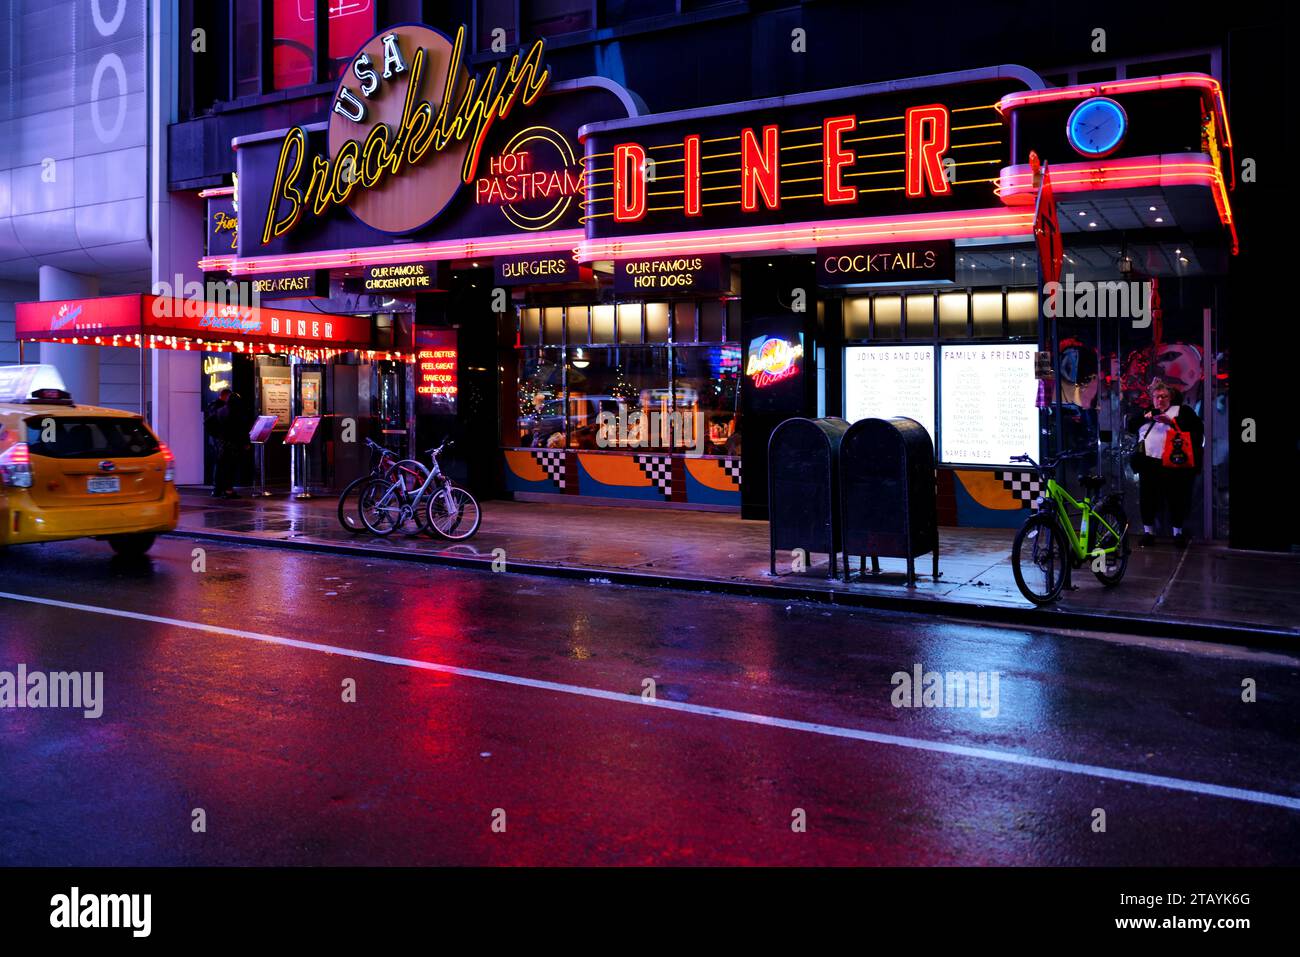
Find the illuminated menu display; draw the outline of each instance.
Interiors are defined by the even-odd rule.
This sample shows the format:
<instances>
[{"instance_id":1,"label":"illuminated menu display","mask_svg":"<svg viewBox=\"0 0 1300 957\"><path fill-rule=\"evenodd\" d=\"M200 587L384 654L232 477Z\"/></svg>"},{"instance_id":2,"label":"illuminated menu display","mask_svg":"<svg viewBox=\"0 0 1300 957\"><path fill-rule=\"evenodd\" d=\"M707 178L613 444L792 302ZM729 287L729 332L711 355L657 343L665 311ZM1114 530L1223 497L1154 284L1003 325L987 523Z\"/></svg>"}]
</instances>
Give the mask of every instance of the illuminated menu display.
<instances>
[{"instance_id":1,"label":"illuminated menu display","mask_svg":"<svg viewBox=\"0 0 1300 957\"><path fill-rule=\"evenodd\" d=\"M432 329L416 328L415 333L416 367L416 392L422 404L431 412L455 413L458 390L458 356L456 331L451 329Z\"/></svg>"},{"instance_id":2,"label":"illuminated menu display","mask_svg":"<svg viewBox=\"0 0 1300 957\"><path fill-rule=\"evenodd\" d=\"M845 349L845 418L851 422L866 418L908 417L920 423L934 440L934 412L935 390L934 347L930 345L918 346L850 346Z\"/></svg>"},{"instance_id":3,"label":"illuminated menu display","mask_svg":"<svg viewBox=\"0 0 1300 957\"><path fill-rule=\"evenodd\" d=\"M1039 450L1039 414L1036 406L1035 349L1033 345L988 344L941 346L941 457L943 462L965 464L1008 465L1012 456L1028 453L1034 456Z\"/></svg>"}]
</instances>

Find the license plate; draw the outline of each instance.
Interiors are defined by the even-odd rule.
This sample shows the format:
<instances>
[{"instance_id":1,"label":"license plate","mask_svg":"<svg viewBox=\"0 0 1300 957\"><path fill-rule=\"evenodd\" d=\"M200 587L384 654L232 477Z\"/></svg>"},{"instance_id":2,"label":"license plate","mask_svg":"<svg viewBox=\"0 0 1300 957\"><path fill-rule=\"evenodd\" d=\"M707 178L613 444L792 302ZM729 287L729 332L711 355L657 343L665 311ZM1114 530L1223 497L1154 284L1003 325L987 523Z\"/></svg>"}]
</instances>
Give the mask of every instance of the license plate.
<instances>
[{"instance_id":1,"label":"license plate","mask_svg":"<svg viewBox=\"0 0 1300 957\"><path fill-rule=\"evenodd\" d=\"M87 478L87 491L90 493L114 493L120 491L120 479L115 476L95 476Z\"/></svg>"}]
</instances>

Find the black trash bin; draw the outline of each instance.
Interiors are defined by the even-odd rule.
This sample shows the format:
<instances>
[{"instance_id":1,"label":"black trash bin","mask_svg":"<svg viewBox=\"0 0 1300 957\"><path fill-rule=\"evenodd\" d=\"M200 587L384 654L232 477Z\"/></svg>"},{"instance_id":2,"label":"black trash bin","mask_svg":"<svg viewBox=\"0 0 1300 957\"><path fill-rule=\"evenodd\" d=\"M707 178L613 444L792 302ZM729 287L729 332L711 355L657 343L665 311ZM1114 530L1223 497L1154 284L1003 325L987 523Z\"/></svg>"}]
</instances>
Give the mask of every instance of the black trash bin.
<instances>
[{"instance_id":1,"label":"black trash bin","mask_svg":"<svg viewBox=\"0 0 1300 957\"><path fill-rule=\"evenodd\" d=\"M911 418L895 417L887 420L872 418L856 421L844 434L840 450L840 509L845 580L850 576L849 556L858 554L861 568L868 554L872 557L872 573L879 573L879 557L906 558L908 587L915 586L915 557L932 551L934 579L939 577L939 551L933 441L924 427Z\"/></svg>"},{"instance_id":2,"label":"black trash bin","mask_svg":"<svg viewBox=\"0 0 1300 957\"><path fill-rule=\"evenodd\" d=\"M809 553L825 553L829 556L831 578L835 576L839 542L839 455L841 442L850 425L844 419L828 417L819 419L795 418L784 420L773 431L768 443L768 486L771 574L776 575L775 555L778 549L802 549Z\"/></svg>"}]
</instances>

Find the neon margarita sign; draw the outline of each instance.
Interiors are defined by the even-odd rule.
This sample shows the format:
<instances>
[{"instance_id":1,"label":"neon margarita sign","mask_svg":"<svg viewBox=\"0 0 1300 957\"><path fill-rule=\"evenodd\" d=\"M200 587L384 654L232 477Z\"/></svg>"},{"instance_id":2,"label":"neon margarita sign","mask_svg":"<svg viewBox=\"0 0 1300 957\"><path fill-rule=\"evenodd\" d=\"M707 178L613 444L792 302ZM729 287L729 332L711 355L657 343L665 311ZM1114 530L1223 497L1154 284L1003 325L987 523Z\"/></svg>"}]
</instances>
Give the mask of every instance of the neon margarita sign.
<instances>
[{"instance_id":1,"label":"neon margarita sign","mask_svg":"<svg viewBox=\"0 0 1300 957\"><path fill-rule=\"evenodd\" d=\"M800 370L803 353L802 343L776 336L762 336L750 344L746 372L757 388L766 388L796 375Z\"/></svg>"},{"instance_id":2,"label":"neon margarita sign","mask_svg":"<svg viewBox=\"0 0 1300 957\"><path fill-rule=\"evenodd\" d=\"M460 26L452 44L441 34L427 28L414 26L390 30L369 41L344 73L335 96L331 124L344 123L366 133L344 138L330 157L312 156L304 187L301 181L307 161L307 134L300 126L290 130L283 140L261 239L262 246L294 229L308 207L318 217L334 206L346 204L358 193L381 190L407 169L408 174L463 149L459 183L473 183L485 141L495 121L507 119L517 102L529 107L545 89L550 72L542 67L543 40L536 40L525 55L515 54L502 75L494 64L483 77L468 77L463 66L466 29ZM395 87L404 79L406 84L401 113L394 127L370 114L384 80ZM447 60L437 105L422 96L426 65L440 56ZM449 201L457 183L435 195L420 189L415 194L436 213ZM418 227L419 223L387 231L402 232Z\"/></svg>"}]
</instances>

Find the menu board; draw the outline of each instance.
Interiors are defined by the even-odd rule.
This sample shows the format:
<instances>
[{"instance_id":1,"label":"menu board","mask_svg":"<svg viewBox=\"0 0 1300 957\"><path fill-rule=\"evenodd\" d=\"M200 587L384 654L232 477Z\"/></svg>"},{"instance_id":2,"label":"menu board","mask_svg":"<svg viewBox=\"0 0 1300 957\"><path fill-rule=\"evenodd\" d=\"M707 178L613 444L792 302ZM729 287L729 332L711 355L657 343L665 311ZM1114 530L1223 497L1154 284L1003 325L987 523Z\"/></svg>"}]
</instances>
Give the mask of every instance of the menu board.
<instances>
[{"instance_id":1,"label":"menu board","mask_svg":"<svg viewBox=\"0 0 1300 957\"><path fill-rule=\"evenodd\" d=\"M321 416L299 416L294 419L284 440L285 444L309 444L314 437L321 421Z\"/></svg>"},{"instance_id":2,"label":"menu board","mask_svg":"<svg viewBox=\"0 0 1300 957\"><path fill-rule=\"evenodd\" d=\"M934 442L934 412L935 390L934 347L930 345L918 346L850 346L845 348L845 395L844 416L850 423L866 418L888 418L902 416L913 419L923 426Z\"/></svg>"},{"instance_id":3,"label":"menu board","mask_svg":"<svg viewBox=\"0 0 1300 957\"><path fill-rule=\"evenodd\" d=\"M1034 455L1039 451L1039 413L1036 406L1035 345L983 344L941 346L941 460L946 463L1000 465L1010 464L1010 457L1027 453Z\"/></svg>"},{"instance_id":4,"label":"menu board","mask_svg":"<svg viewBox=\"0 0 1300 957\"><path fill-rule=\"evenodd\" d=\"M276 377L262 376L261 381L262 413L277 416L277 427L283 427L289 425L291 412L292 387L290 377Z\"/></svg>"}]
</instances>

